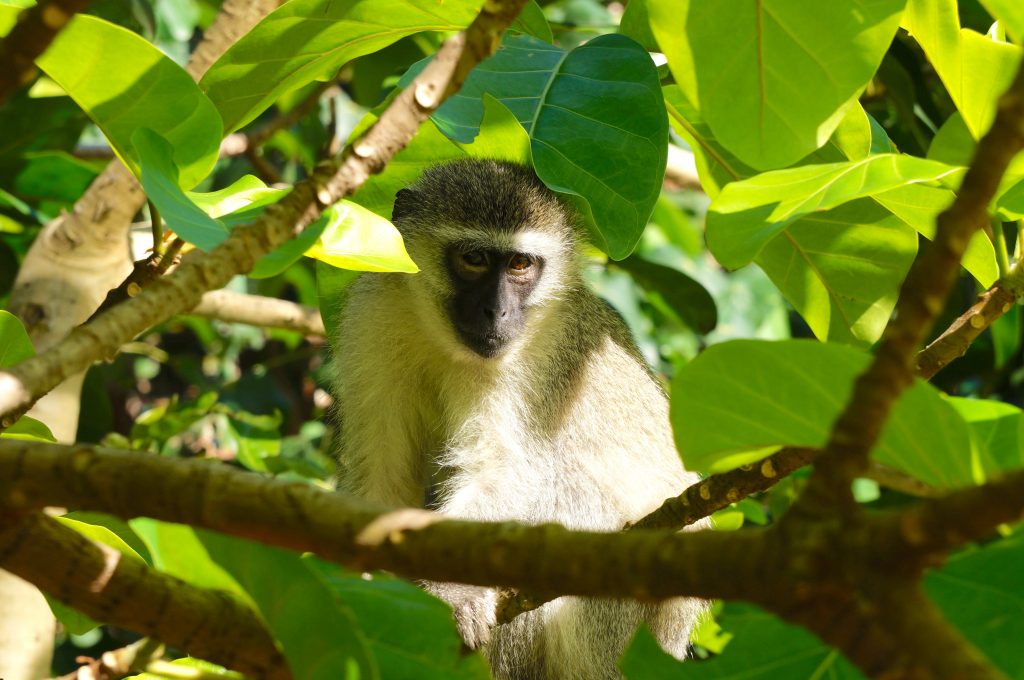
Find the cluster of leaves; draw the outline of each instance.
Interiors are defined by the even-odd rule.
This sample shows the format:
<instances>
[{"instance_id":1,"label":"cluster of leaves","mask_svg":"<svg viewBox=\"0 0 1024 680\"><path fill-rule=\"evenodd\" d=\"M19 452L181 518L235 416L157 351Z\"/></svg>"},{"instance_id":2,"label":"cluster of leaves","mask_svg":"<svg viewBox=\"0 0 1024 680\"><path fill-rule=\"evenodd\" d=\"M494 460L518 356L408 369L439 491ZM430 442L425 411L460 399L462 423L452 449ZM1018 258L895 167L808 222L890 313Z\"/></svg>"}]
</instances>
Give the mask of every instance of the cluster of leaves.
<instances>
[{"instance_id":1,"label":"cluster of leaves","mask_svg":"<svg viewBox=\"0 0 1024 680\"><path fill-rule=\"evenodd\" d=\"M529 3L496 55L481 65L389 166L293 241L263 258L239 288L320 306L329 328L353 271L417 271L388 219L395 193L434 162L471 155L532 163L541 179L578 209L594 237L587 278L626 318L650 362L672 379L672 418L680 452L688 468L710 474L758 460L782 446L821 446L891 313L903 277L956 191L977 140L993 120L995 103L1021 59L1024 18L1012 0L840 0L812 8L800 0L701 3L694 0L630 0L622 16L594 0ZM455 0L427 5L409 0L290 0L241 39L196 84L178 64L190 36L210 22L214 3L141 0L129 6L107 1L72 21L38 63L45 76L0 111L9 142L0 149L0 297L40 225L70 206L103 166L73 154L101 138L135 174L168 228L194 247L208 251L279 199L323 154L373 123L385 102L421 70L445 34L468 25L480 2ZM188 318L168 322L109 366L93 368L86 383L79 437L164 455L207 455L262 472L329 486L333 468L322 400L322 351L297 334ZM258 609L298 678L488 677L480 655L463 655L444 605L399 579L349 574L319 560L162 522L71 514L66 525L195 585L225 589ZM939 386L963 395L953 399L923 381L904 395L875 450L873 459L940 490L963 486L1024 464L1024 413L1008 402L1019 400L1020 321L1016 308L999 320L959 373ZM711 658L678 666L641 633L621 663L628 678L723 677L742 668L749 677L860 677L857 671L812 636L755 609L730 604L697 633L698 656ZM929 592L958 627L1010 677L1023 678L1012 644L1024 633L1013 575L1024 559L1019 533L957 555L928 581ZM1015 223L1024 216L1024 161L1017 159L992 206L993 237L978 233L964 258L966 297L1013 272ZM767 523L785 511L802 481L796 475L757 500L746 499L716 517L720 530ZM316 106L246 157L220 157L222 137L271 125L313 97ZM663 186L668 141L690 148L707 198ZM31 345L14 318L0 313L0 368L32 354ZM860 480L857 500L878 505L905 503L906 497ZM81 636L99 624L54 602L66 630ZM46 425L24 418L2 435L49 439ZM0 36L30 0L0 1ZM657 67L647 52L663 54L667 63Z\"/></svg>"}]
</instances>

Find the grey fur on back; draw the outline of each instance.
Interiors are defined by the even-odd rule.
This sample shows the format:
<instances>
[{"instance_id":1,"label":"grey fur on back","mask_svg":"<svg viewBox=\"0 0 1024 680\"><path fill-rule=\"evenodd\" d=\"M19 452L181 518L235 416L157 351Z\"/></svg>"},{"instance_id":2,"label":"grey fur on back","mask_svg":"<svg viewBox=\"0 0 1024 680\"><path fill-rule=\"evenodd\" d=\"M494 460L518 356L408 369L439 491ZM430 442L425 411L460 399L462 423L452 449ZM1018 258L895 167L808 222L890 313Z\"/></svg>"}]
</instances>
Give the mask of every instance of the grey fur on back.
<instances>
[{"instance_id":1,"label":"grey fur on back","mask_svg":"<svg viewBox=\"0 0 1024 680\"><path fill-rule=\"evenodd\" d=\"M682 468L672 440L666 397L640 356L623 321L581 282L574 218L526 167L492 161L463 161L434 167L396 199L395 221L422 273L364 275L350 288L336 342L335 383L342 425L341 487L363 498L394 505L428 505L450 515L479 520L555 521L575 529L614 531L649 512L697 479ZM622 601L563 597L491 631L486 653L499 680L597 680L619 678L616 662L641 621L646 622L666 650L681 658L702 605L695 600L674 600L654 606ZM529 331L499 359L484 360L468 352L445 324L443 300L452 291L440 249L459 238L493 240L511 247L541 246L549 256L527 312ZM427 588L452 604L463 635L483 641L493 620L494 591L455 584L430 584Z\"/></svg>"}]
</instances>

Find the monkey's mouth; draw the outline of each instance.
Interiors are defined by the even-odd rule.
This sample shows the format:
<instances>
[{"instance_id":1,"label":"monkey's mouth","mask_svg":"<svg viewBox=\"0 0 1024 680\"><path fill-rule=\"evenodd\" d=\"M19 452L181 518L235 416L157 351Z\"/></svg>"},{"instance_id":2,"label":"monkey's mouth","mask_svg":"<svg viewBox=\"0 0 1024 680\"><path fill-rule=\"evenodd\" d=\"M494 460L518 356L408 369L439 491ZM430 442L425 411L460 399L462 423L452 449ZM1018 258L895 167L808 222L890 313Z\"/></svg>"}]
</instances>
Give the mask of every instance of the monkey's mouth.
<instances>
[{"instance_id":1,"label":"monkey's mouth","mask_svg":"<svg viewBox=\"0 0 1024 680\"><path fill-rule=\"evenodd\" d=\"M462 341L467 347L480 356L486 358L493 358L499 355L506 347L508 340L506 336L495 333L490 333L478 334L460 330L459 334Z\"/></svg>"}]
</instances>

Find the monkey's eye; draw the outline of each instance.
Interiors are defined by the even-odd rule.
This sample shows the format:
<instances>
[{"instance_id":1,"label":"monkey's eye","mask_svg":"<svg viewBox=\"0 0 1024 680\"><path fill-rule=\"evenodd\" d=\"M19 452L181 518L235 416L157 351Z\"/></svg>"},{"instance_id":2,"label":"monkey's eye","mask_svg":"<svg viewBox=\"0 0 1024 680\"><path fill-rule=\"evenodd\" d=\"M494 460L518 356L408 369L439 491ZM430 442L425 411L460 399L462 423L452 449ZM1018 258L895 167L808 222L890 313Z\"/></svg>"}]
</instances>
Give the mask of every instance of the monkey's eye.
<instances>
[{"instance_id":1,"label":"monkey's eye","mask_svg":"<svg viewBox=\"0 0 1024 680\"><path fill-rule=\"evenodd\" d=\"M510 260L508 264L508 270L514 274L522 274L528 271L534 264L533 259L527 255L521 254L515 254Z\"/></svg>"},{"instance_id":2,"label":"monkey's eye","mask_svg":"<svg viewBox=\"0 0 1024 680\"><path fill-rule=\"evenodd\" d=\"M461 256L462 261L467 267L474 268L484 268L487 264L487 258L485 253L479 250L473 250L462 253Z\"/></svg>"}]
</instances>

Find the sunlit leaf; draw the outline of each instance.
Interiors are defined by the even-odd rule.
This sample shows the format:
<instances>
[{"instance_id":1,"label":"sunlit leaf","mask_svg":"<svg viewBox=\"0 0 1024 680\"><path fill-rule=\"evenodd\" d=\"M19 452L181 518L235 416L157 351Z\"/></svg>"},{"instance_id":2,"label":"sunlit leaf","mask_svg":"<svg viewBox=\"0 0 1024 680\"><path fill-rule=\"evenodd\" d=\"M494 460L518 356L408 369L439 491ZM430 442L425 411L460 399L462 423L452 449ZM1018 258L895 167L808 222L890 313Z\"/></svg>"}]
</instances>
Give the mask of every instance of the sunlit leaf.
<instances>
[{"instance_id":1,"label":"sunlit leaf","mask_svg":"<svg viewBox=\"0 0 1024 680\"><path fill-rule=\"evenodd\" d=\"M997 99L1008 87L1022 55L1021 47L995 41L974 31L961 28L956 0L909 0L902 23L918 42L931 62L961 114L972 135L977 139L987 131L994 118Z\"/></svg>"},{"instance_id":2,"label":"sunlit leaf","mask_svg":"<svg viewBox=\"0 0 1024 680\"><path fill-rule=\"evenodd\" d=\"M671 417L678 449L688 469L715 473L758 460L779 446L787 445L819 448L825 444L833 424L850 396L854 378L868 366L871 355L847 346L799 340L773 342L738 340L711 346L678 372L672 384ZM872 453L873 459L901 470L935 487L950 488L974 482L967 424L933 386L919 380L899 399Z\"/></svg>"},{"instance_id":3,"label":"sunlit leaf","mask_svg":"<svg viewBox=\"0 0 1024 680\"><path fill-rule=\"evenodd\" d=\"M97 18L85 15L76 15L62 31L47 51L37 60L40 67L76 101L102 130L120 158L138 175L140 160L132 141L133 132L142 127L152 130L170 142L173 160L180 170L179 182L182 187L190 188L209 173L218 155L222 124L216 109L187 73L152 45L136 34Z\"/></svg>"},{"instance_id":4,"label":"sunlit leaf","mask_svg":"<svg viewBox=\"0 0 1024 680\"><path fill-rule=\"evenodd\" d=\"M813 212L789 224L783 232L770 239L754 260L767 274L821 340L868 345L878 339L894 308L900 286L917 252L917 234L904 222L866 197L823 212Z\"/></svg>"},{"instance_id":5,"label":"sunlit leaf","mask_svg":"<svg viewBox=\"0 0 1024 680\"><path fill-rule=\"evenodd\" d=\"M790 165L826 142L850 105L872 78L896 31L906 0L848 0L820 4L810 13L804 0L722 0L712 3L689 0L647 0L652 30L683 93L721 143L750 165L763 170Z\"/></svg>"},{"instance_id":6,"label":"sunlit leaf","mask_svg":"<svg viewBox=\"0 0 1024 680\"><path fill-rule=\"evenodd\" d=\"M751 261L770 240L798 218L811 212L827 210L853 200L917 182L926 182L957 176L962 170L938 162L905 155L884 154L852 162L804 166L763 173L754 177L727 185L710 206L707 218L707 236L709 248L725 267L737 268Z\"/></svg>"},{"instance_id":7,"label":"sunlit leaf","mask_svg":"<svg viewBox=\"0 0 1024 680\"><path fill-rule=\"evenodd\" d=\"M406 252L401 235L391 222L353 202L341 201L324 212L326 224L318 240L304 254L336 267L361 271L392 271L414 273L420 270Z\"/></svg>"},{"instance_id":8,"label":"sunlit leaf","mask_svg":"<svg viewBox=\"0 0 1024 680\"><path fill-rule=\"evenodd\" d=\"M360 56L369 54L406 36L425 31L459 31L475 18L480 0L449 0L426 3L409 0L292 0L270 14L225 53L210 69L201 81L201 86L219 110L224 122L224 132L230 132L248 123L284 93L316 80L329 80L346 63Z\"/></svg>"}]
</instances>

